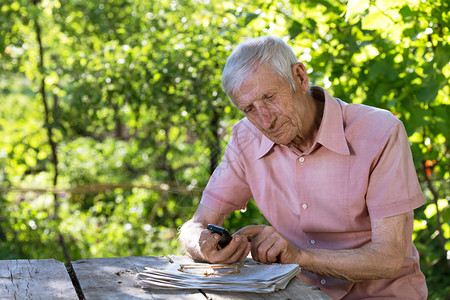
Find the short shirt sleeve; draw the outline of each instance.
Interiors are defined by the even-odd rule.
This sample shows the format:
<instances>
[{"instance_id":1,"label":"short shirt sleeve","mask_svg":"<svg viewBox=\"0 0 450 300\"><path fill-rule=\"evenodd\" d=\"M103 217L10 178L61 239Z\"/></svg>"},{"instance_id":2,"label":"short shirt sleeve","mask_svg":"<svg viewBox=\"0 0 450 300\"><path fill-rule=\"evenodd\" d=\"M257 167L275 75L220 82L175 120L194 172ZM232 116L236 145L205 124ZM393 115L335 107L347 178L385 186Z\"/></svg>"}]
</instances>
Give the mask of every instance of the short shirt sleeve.
<instances>
[{"instance_id":1,"label":"short shirt sleeve","mask_svg":"<svg viewBox=\"0 0 450 300\"><path fill-rule=\"evenodd\" d=\"M246 143L241 134L237 134L237 125L233 129L232 136L227 145L223 159L211 176L202 196L201 203L207 207L217 212L224 213L230 213L236 210L243 209L252 196L246 177L244 164L241 162L242 158L242 143Z\"/></svg>"},{"instance_id":2,"label":"short shirt sleeve","mask_svg":"<svg viewBox=\"0 0 450 300\"><path fill-rule=\"evenodd\" d=\"M426 203L419 184L414 166L408 138L406 132L402 123L398 120L395 124L386 141L380 148L374 161L370 176L366 199L368 210L371 218L377 219L397 215L411 211Z\"/></svg>"}]
</instances>

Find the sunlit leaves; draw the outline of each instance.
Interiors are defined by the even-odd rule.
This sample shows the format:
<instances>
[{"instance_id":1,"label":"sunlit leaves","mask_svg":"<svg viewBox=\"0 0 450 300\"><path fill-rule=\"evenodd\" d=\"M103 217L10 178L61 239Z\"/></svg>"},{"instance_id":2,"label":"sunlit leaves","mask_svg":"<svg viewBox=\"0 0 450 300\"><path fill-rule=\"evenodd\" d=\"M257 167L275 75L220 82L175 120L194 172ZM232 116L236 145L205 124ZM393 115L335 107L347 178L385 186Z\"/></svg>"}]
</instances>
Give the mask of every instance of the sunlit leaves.
<instances>
[{"instance_id":1,"label":"sunlit leaves","mask_svg":"<svg viewBox=\"0 0 450 300\"><path fill-rule=\"evenodd\" d=\"M50 124L58 143L60 183L62 188L86 184L125 183L144 184L147 188L126 189L122 188L61 194L61 229L51 218L45 206L51 194L27 194L24 200L12 193L0 194L0 234L19 256L42 255L49 258L56 243L58 229L71 238L68 245L73 256L140 255L176 252L175 228L192 215L200 198L194 190L205 186L211 169L221 156L232 126L242 115L231 105L221 87L221 71L227 57L235 45L245 38L267 34L279 36L290 43L298 57L306 65L310 82L324 86L335 96L349 102L369 104L390 110L405 123L420 180L424 184L428 178L442 201L449 192L448 122L450 115L449 1L387 0L247 1L146 1L130 0L96 1L46 0L35 5L23 0L5 0L0 3L0 68L3 72L0 81L1 104L0 109L0 177L4 186L19 185L48 187L51 183L50 148L46 137L40 98L36 96L41 80L45 78L51 113ZM416 211L415 240L431 282L440 271L432 268L442 259L432 193L429 186L423 184L428 205ZM234 213L225 225L233 230L248 224L265 222L251 201L245 214ZM43 31L44 68L38 68L39 50L36 43L35 24L37 19ZM442 231L448 237L449 208L440 205ZM173 185L187 186L192 193L187 196L169 192ZM11 232L2 234L1 228L11 228Z\"/></svg>"},{"instance_id":2,"label":"sunlit leaves","mask_svg":"<svg viewBox=\"0 0 450 300\"><path fill-rule=\"evenodd\" d=\"M354 24L359 20L360 16L365 14L369 8L370 6L370 1L368 0L349 0L347 4L346 11L346 19L350 24Z\"/></svg>"},{"instance_id":3,"label":"sunlit leaves","mask_svg":"<svg viewBox=\"0 0 450 300\"><path fill-rule=\"evenodd\" d=\"M21 114L11 115L12 124L2 120L2 126L9 127L0 146L2 157L0 161L4 182L13 181L15 185L37 185L44 188L50 186L50 150L47 143L39 98L35 96L41 79L45 78L51 113L50 123L58 142L60 188L87 184L131 182L149 184L160 182L165 187L172 183L188 186L190 190L205 186L209 173L210 155L220 158L230 130L238 115L230 105L220 86L220 75L224 60L236 43L238 28L234 17L224 12L238 9L232 2L202 4L129 1L86 3L75 1L45 1L35 6L23 4L24 13L20 15L8 15L0 28L4 33L12 28L11 34L3 35L1 41L8 46L6 66L9 71L15 64L30 80L24 101L31 103ZM72 237L69 246L74 256L127 255L175 251L176 243L166 244L165 239L174 237L176 227L190 217L199 201L199 193L187 196L149 192L138 198L128 190L117 190L69 194L62 197L60 216L64 221L59 228L36 220L20 221L20 228L24 230L33 221L39 230L41 225L53 232L59 230ZM44 68L37 68L39 54L31 21L38 20L43 30ZM28 239L21 236L19 241L37 243L34 235ZM30 136L27 132L15 134L18 127L34 131ZM4 113L15 112L13 107L1 107ZM220 116L213 124L210 120L214 114ZM32 207L38 213L43 207ZM39 200L49 195L37 195ZM4 210L5 216L13 217ZM10 237L9 242L18 242ZM139 241L131 246L130 241Z\"/></svg>"}]
</instances>

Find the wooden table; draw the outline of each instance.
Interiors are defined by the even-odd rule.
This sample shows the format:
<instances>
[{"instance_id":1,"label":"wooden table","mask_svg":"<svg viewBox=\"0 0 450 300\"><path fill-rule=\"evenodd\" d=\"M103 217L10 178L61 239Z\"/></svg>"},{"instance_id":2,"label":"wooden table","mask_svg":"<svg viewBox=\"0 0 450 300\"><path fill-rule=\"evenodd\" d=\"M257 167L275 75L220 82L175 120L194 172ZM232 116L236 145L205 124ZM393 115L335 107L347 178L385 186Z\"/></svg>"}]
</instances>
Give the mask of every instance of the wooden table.
<instances>
[{"instance_id":1,"label":"wooden table","mask_svg":"<svg viewBox=\"0 0 450 300\"><path fill-rule=\"evenodd\" d=\"M53 259L33 260L16 260L0 261L0 299L134 299L212 299L216 300L223 299L330 299L324 293L307 283L295 278L290 282L286 289L271 293L216 292L204 290L157 290L142 289L135 275L147 266L155 268L162 267L169 263L184 261L188 258L180 256L161 257L136 257L96 258L84 259L72 262L72 266L66 269L64 264Z\"/></svg>"}]
</instances>

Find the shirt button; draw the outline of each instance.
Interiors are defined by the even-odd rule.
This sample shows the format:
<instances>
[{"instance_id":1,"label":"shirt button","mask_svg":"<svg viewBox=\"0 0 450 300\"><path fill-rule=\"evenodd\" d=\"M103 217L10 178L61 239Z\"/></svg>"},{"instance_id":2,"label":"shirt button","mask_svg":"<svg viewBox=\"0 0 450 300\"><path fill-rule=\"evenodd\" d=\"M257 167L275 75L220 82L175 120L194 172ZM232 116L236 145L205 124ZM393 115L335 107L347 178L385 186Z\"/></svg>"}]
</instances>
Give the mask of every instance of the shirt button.
<instances>
[{"instance_id":1,"label":"shirt button","mask_svg":"<svg viewBox=\"0 0 450 300\"><path fill-rule=\"evenodd\" d=\"M309 242L313 245L317 242L314 240L312 240Z\"/></svg>"},{"instance_id":2,"label":"shirt button","mask_svg":"<svg viewBox=\"0 0 450 300\"><path fill-rule=\"evenodd\" d=\"M303 163L305 159L303 158L305 157L301 157L297 160L299 160L299 162Z\"/></svg>"},{"instance_id":3,"label":"shirt button","mask_svg":"<svg viewBox=\"0 0 450 300\"><path fill-rule=\"evenodd\" d=\"M327 284L326 283L326 280L325 279L321 279L320 283L323 285Z\"/></svg>"},{"instance_id":4,"label":"shirt button","mask_svg":"<svg viewBox=\"0 0 450 300\"><path fill-rule=\"evenodd\" d=\"M303 209L307 209L308 207L308 205L307 204L303 204L302 207Z\"/></svg>"}]
</instances>

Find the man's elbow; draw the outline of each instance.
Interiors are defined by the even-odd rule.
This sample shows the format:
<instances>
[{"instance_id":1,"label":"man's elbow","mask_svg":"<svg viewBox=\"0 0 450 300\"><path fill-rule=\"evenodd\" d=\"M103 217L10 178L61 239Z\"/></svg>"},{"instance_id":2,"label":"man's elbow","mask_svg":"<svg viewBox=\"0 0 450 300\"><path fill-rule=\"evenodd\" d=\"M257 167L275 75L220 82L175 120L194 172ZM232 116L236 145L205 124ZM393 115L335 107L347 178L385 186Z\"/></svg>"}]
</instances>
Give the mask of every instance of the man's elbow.
<instances>
[{"instance_id":1,"label":"man's elbow","mask_svg":"<svg viewBox=\"0 0 450 300\"><path fill-rule=\"evenodd\" d=\"M390 279L394 278L398 275L402 268L404 264L404 259L405 259L403 255L396 255L398 256L394 256L388 257L390 258L386 260L384 276L379 279Z\"/></svg>"}]
</instances>

